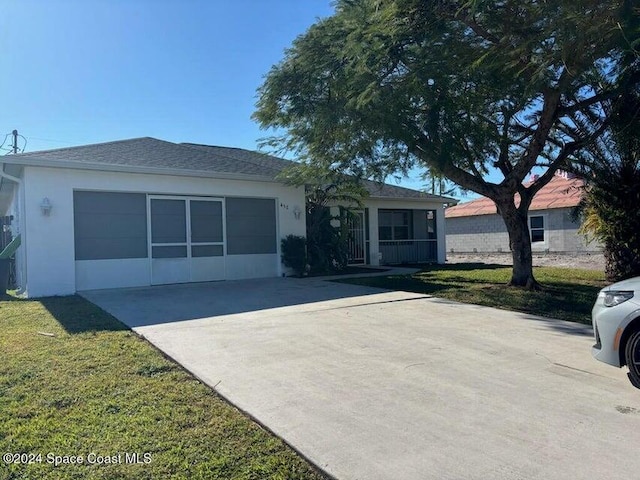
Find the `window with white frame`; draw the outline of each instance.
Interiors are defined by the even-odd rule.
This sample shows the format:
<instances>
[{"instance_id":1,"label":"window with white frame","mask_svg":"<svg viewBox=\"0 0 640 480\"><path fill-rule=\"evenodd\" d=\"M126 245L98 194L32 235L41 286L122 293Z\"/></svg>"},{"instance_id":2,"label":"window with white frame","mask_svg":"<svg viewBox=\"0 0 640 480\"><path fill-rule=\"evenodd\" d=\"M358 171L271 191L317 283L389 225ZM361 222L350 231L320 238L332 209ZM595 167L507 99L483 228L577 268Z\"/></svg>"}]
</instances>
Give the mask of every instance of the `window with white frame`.
<instances>
[{"instance_id":1,"label":"window with white frame","mask_svg":"<svg viewBox=\"0 0 640 480\"><path fill-rule=\"evenodd\" d=\"M545 220L543 215L539 215L535 216L529 216L529 227L531 239L531 243L540 243L545 241Z\"/></svg>"}]
</instances>

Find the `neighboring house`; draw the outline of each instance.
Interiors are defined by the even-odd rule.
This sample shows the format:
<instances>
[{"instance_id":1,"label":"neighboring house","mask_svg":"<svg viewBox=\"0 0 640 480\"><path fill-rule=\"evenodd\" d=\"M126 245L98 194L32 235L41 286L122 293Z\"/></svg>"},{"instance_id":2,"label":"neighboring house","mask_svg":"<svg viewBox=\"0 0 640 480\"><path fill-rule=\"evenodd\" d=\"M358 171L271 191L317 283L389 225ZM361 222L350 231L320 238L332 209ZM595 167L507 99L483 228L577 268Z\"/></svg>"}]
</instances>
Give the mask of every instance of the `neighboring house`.
<instances>
[{"instance_id":1,"label":"neighboring house","mask_svg":"<svg viewBox=\"0 0 640 480\"><path fill-rule=\"evenodd\" d=\"M16 254L16 281L22 293L30 297L71 294L81 290L279 276L288 273L280 261L280 240L289 234L305 235L304 188L285 185L276 179L278 173L293 162L242 149L173 143L150 138L140 138L120 141L0 157L0 216L12 216L12 235L21 235L21 245ZM399 187L366 182L370 195L352 226L352 261L376 265L383 262L445 261L444 213L443 204L451 200Z\"/></svg>"},{"instance_id":2,"label":"neighboring house","mask_svg":"<svg viewBox=\"0 0 640 480\"><path fill-rule=\"evenodd\" d=\"M600 251L601 247L597 242L587 243L583 235L578 233L580 222L573 219L571 213L578 204L583 193L584 181L564 172L560 172L535 195L529 210L529 226L533 252L575 253ZM446 224L446 240L448 251L452 253L477 253L510 252L509 241L505 224L497 211L495 203L486 197L449 207L445 210Z\"/></svg>"}]
</instances>

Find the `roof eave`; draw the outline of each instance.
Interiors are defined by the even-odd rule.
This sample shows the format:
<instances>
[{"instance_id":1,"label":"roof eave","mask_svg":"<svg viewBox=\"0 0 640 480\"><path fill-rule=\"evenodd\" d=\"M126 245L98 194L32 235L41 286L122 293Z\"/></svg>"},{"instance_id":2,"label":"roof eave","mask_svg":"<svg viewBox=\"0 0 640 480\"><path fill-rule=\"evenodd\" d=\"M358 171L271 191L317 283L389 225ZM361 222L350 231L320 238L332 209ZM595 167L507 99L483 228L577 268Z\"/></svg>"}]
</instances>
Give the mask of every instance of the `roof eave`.
<instances>
[{"instance_id":1,"label":"roof eave","mask_svg":"<svg viewBox=\"0 0 640 480\"><path fill-rule=\"evenodd\" d=\"M270 176L200 170L188 170L176 168L151 167L145 166L115 165L99 163L84 162L80 163L76 162L45 159L33 157L27 158L8 159L5 157L2 162L9 164L51 168L60 168L97 171L131 173L165 175L195 177L202 177L235 180L255 181L277 183L283 183Z\"/></svg>"},{"instance_id":2,"label":"roof eave","mask_svg":"<svg viewBox=\"0 0 640 480\"><path fill-rule=\"evenodd\" d=\"M444 204L453 203L457 203L458 201L454 199L445 197L437 197L433 198L429 197L395 197L375 195L370 194L366 199L384 200L397 201L403 201L426 202Z\"/></svg>"},{"instance_id":3,"label":"roof eave","mask_svg":"<svg viewBox=\"0 0 640 480\"><path fill-rule=\"evenodd\" d=\"M498 211L490 212L476 212L469 214L456 214L447 216L446 209L445 212L445 218L465 218L481 216L488 215L499 215ZM563 205L555 206L539 207L529 208L528 212L537 212L550 210L569 209L576 208L577 204L573 205Z\"/></svg>"}]
</instances>

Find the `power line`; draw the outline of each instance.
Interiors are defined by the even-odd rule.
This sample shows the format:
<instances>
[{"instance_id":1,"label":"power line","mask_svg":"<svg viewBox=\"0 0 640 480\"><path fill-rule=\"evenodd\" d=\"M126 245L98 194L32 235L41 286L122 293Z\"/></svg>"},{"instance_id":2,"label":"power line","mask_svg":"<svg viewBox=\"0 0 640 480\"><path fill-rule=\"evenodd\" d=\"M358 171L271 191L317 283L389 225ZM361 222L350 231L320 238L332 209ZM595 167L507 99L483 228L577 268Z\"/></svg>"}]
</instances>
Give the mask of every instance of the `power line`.
<instances>
[{"instance_id":1,"label":"power line","mask_svg":"<svg viewBox=\"0 0 640 480\"><path fill-rule=\"evenodd\" d=\"M39 141L44 142L54 143L66 145L73 143L68 141L63 141L50 139L31 136L30 135L30 139Z\"/></svg>"},{"instance_id":2,"label":"power line","mask_svg":"<svg viewBox=\"0 0 640 480\"><path fill-rule=\"evenodd\" d=\"M22 135L18 135L24 140L24 144L21 150L21 153L24 153L25 150L27 145L27 138Z\"/></svg>"},{"instance_id":3,"label":"power line","mask_svg":"<svg viewBox=\"0 0 640 480\"><path fill-rule=\"evenodd\" d=\"M25 151L28 142L27 138L20 134L19 134L17 130L14 130L10 133L6 134L2 144L0 144L0 150L3 150L7 152L5 155L21 153ZM7 141L7 140L11 136L13 137L13 141L9 148L4 147ZM25 142L20 149L18 146L18 136Z\"/></svg>"},{"instance_id":4,"label":"power line","mask_svg":"<svg viewBox=\"0 0 640 480\"><path fill-rule=\"evenodd\" d=\"M7 133L9 134L6 134L4 139L1 145L0 144L0 149L3 149L4 145L5 144L7 139L11 134L12 133Z\"/></svg>"}]
</instances>

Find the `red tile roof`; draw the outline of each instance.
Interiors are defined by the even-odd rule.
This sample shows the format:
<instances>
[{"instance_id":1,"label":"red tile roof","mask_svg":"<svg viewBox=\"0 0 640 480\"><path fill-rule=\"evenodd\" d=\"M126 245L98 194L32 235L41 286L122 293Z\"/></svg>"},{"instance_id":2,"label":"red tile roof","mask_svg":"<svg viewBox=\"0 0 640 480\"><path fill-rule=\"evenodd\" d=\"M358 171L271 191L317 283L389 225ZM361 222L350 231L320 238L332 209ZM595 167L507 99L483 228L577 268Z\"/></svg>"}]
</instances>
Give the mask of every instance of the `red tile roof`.
<instances>
[{"instance_id":1,"label":"red tile roof","mask_svg":"<svg viewBox=\"0 0 640 480\"><path fill-rule=\"evenodd\" d=\"M560 175L556 175L553 179L538 192L535 196L529 210L543 210L559 208L573 207L577 205L581 198L584 184L583 180L576 178L566 178ZM480 215L497 214L497 209L495 203L489 199L484 197L472 201L461 203L455 206L450 207L445 210L445 218L464 217ZM519 195L516 193L516 204L519 204Z\"/></svg>"}]
</instances>

